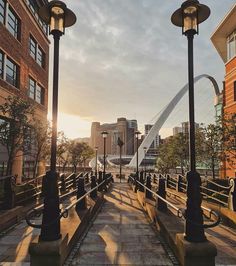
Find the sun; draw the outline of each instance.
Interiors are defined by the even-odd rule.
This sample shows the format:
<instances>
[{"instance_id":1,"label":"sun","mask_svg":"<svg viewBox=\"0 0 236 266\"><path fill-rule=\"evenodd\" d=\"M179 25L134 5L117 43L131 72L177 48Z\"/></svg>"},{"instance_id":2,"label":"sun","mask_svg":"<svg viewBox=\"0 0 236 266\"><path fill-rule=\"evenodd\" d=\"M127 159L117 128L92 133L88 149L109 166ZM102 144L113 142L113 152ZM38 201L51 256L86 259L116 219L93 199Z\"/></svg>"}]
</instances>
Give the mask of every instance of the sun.
<instances>
[{"instance_id":1,"label":"sun","mask_svg":"<svg viewBox=\"0 0 236 266\"><path fill-rule=\"evenodd\" d=\"M68 138L72 139L82 137L90 137L90 135L91 121L82 118L76 115L67 114L67 113L60 112L59 114L58 112L58 131L63 131Z\"/></svg>"}]
</instances>

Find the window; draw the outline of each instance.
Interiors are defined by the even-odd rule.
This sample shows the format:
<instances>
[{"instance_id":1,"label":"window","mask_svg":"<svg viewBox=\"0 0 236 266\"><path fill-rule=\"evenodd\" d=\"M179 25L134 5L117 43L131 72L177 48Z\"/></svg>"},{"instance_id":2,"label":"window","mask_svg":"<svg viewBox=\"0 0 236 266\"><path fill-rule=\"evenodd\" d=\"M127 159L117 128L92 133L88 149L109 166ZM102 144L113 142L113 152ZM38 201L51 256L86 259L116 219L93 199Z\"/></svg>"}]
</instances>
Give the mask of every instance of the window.
<instances>
[{"instance_id":1,"label":"window","mask_svg":"<svg viewBox=\"0 0 236 266\"><path fill-rule=\"evenodd\" d=\"M29 78L29 97L33 99L35 99L35 93L36 87L36 83L33 79Z\"/></svg>"},{"instance_id":2,"label":"window","mask_svg":"<svg viewBox=\"0 0 236 266\"><path fill-rule=\"evenodd\" d=\"M6 64L6 81L12 85L16 87L18 87L18 80L19 72L19 68L12 60L7 57Z\"/></svg>"},{"instance_id":3,"label":"window","mask_svg":"<svg viewBox=\"0 0 236 266\"><path fill-rule=\"evenodd\" d=\"M45 54L34 38L30 35L29 42L29 50L30 54L39 65L44 68L45 56Z\"/></svg>"},{"instance_id":4,"label":"window","mask_svg":"<svg viewBox=\"0 0 236 266\"><path fill-rule=\"evenodd\" d=\"M43 105L44 103L44 89L39 85L37 85L36 92L36 94L35 101Z\"/></svg>"},{"instance_id":5,"label":"window","mask_svg":"<svg viewBox=\"0 0 236 266\"><path fill-rule=\"evenodd\" d=\"M44 53L40 47L38 47L37 52L37 63L42 67L44 67L44 62L45 54Z\"/></svg>"},{"instance_id":6,"label":"window","mask_svg":"<svg viewBox=\"0 0 236 266\"><path fill-rule=\"evenodd\" d=\"M5 0L0 0L0 22L4 24L5 22L5 17L6 5Z\"/></svg>"},{"instance_id":7,"label":"window","mask_svg":"<svg viewBox=\"0 0 236 266\"><path fill-rule=\"evenodd\" d=\"M35 40L34 40L32 36L30 36L29 42L29 46L30 54L36 61L36 56L37 44Z\"/></svg>"},{"instance_id":8,"label":"window","mask_svg":"<svg viewBox=\"0 0 236 266\"><path fill-rule=\"evenodd\" d=\"M233 58L236 54L236 36L235 38L236 32L233 32L227 39L227 59L229 60Z\"/></svg>"},{"instance_id":9,"label":"window","mask_svg":"<svg viewBox=\"0 0 236 266\"><path fill-rule=\"evenodd\" d=\"M29 80L29 97L34 100L38 103L43 105L44 103L44 88L38 84L37 84L35 80L30 77Z\"/></svg>"},{"instance_id":10,"label":"window","mask_svg":"<svg viewBox=\"0 0 236 266\"><path fill-rule=\"evenodd\" d=\"M0 78L3 78L3 74L4 60L4 56L2 52L0 50Z\"/></svg>"},{"instance_id":11,"label":"window","mask_svg":"<svg viewBox=\"0 0 236 266\"><path fill-rule=\"evenodd\" d=\"M37 1L33 0L26 0L26 2L30 10L35 17L36 20L39 24L42 29L47 36L48 32L48 28L47 24L46 24L39 18L38 13L39 5L38 7Z\"/></svg>"},{"instance_id":12,"label":"window","mask_svg":"<svg viewBox=\"0 0 236 266\"><path fill-rule=\"evenodd\" d=\"M17 16L10 6L9 5L8 14L8 18L7 27L10 32L15 38L19 39L20 26L20 22Z\"/></svg>"},{"instance_id":13,"label":"window","mask_svg":"<svg viewBox=\"0 0 236 266\"><path fill-rule=\"evenodd\" d=\"M234 96L234 101L236 101L236 81L234 81L234 92L233 90Z\"/></svg>"}]
</instances>

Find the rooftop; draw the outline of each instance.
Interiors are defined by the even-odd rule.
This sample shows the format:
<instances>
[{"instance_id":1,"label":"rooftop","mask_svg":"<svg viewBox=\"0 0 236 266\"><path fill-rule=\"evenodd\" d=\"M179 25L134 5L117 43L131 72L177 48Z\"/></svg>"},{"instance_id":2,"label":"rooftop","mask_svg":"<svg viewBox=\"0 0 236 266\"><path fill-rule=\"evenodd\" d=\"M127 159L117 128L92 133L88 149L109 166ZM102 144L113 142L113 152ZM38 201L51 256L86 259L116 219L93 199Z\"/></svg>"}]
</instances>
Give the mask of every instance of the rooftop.
<instances>
[{"instance_id":1,"label":"rooftop","mask_svg":"<svg viewBox=\"0 0 236 266\"><path fill-rule=\"evenodd\" d=\"M236 28L236 3L229 12L221 22L218 26L213 34L212 33L211 40L222 59L226 64L227 60L227 38Z\"/></svg>"}]
</instances>

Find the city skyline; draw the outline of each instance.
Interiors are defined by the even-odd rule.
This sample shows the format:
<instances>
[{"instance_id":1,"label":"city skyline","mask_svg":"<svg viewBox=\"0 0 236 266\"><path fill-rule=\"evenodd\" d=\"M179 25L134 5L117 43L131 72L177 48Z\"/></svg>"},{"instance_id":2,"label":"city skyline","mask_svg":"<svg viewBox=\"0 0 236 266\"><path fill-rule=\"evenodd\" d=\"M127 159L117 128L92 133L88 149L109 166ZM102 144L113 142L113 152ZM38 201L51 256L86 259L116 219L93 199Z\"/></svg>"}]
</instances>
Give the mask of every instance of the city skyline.
<instances>
[{"instance_id":1,"label":"city skyline","mask_svg":"<svg viewBox=\"0 0 236 266\"><path fill-rule=\"evenodd\" d=\"M142 132L144 124L154 123L156 115L187 82L187 40L181 33L180 29L173 26L170 21L170 17L173 11L180 5L181 1L167 1L163 4L159 1L103 1L95 0L87 2L82 0L77 2L65 1L71 9L75 11L78 19L77 23L73 28L66 30L66 37L61 41L59 107L59 129L63 129L68 137L86 137L90 136L91 121L98 121L102 123L115 121L117 117L125 116L129 119L137 119ZM219 23L235 2L231 0L225 1L224 5L210 0L204 1L212 10L210 18L200 28L200 35L195 37L195 75L206 73L216 78L220 87L224 76L224 66L218 54L210 40L210 37ZM213 121L214 112L213 103L214 94L208 81L200 81L196 87L196 121L207 123ZM187 95L168 120L160 134L166 136L171 133L174 126L182 121L188 120ZM49 97L51 92L51 82L49 88ZM48 103L51 105L51 96Z\"/></svg>"}]
</instances>

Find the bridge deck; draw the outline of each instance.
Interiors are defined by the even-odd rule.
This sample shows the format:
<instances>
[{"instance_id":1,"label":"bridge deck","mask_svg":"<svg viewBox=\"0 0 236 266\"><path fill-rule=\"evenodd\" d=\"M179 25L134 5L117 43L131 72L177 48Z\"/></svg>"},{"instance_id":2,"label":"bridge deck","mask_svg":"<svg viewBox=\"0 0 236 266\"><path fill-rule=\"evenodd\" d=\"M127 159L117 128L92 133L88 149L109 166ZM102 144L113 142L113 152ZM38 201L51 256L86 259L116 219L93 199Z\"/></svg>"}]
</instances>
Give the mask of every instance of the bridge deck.
<instances>
[{"instance_id":1,"label":"bridge deck","mask_svg":"<svg viewBox=\"0 0 236 266\"><path fill-rule=\"evenodd\" d=\"M105 195L106 202L105 203L85 238L80 246L78 245L77 249L72 252L74 255L70 257L67 263L69 265L174 265L166 251L164 250L161 239L152 227L148 219L142 210L136 199L136 195L131 191L126 183L114 183L111 192Z\"/></svg>"}]
</instances>

